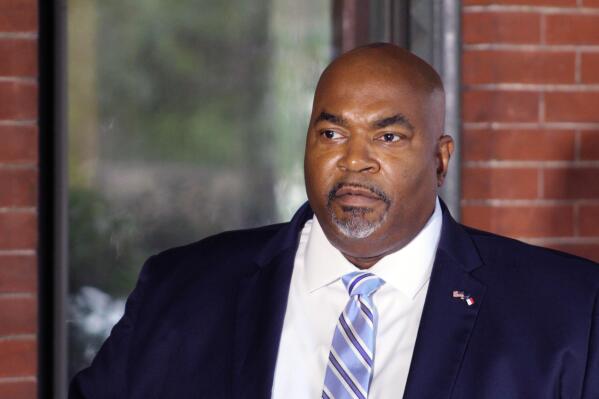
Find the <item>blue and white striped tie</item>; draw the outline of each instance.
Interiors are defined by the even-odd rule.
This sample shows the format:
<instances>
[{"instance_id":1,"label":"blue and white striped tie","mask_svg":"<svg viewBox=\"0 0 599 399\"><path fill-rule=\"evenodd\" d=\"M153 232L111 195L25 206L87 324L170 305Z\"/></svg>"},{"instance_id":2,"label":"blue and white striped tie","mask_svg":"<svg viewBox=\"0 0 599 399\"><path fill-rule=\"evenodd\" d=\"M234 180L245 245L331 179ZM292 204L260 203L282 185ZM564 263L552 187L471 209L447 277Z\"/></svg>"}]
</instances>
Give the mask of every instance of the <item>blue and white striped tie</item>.
<instances>
[{"instance_id":1,"label":"blue and white striped tie","mask_svg":"<svg viewBox=\"0 0 599 399\"><path fill-rule=\"evenodd\" d=\"M339 318L334 334L328 361L322 395L322 399L367 399L373 373L375 338L378 316L372 298L372 294L383 285L384 281L372 273L364 272L353 272L343 276L342 280L346 287L350 296L350 300Z\"/></svg>"}]
</instances>

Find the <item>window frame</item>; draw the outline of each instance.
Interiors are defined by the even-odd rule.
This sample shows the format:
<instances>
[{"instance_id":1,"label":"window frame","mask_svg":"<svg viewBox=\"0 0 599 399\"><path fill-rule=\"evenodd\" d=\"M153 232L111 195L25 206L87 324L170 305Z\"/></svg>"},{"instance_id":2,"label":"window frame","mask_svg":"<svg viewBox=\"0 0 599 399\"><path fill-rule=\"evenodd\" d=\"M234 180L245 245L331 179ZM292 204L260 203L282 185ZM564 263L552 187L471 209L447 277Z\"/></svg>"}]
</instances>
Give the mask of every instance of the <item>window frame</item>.
<instances>
[{"instance_id":1,"label":"window frame","mask_svg":"<svg viewBox=\"0 0 599 399\"><path fill-rule=\"evenodd\" d=\"M38 100L39 118L38 163L39 167L38 194L38 373L38 398L67 398L66 370L66 353L67 335L66 330L67 266L66 251L68 240L66 227L67 213L66 156L67 152L66 139L66 0L60 0L52 2L38 0L38 21L39 25L38 44L39 95Z\"/></svg>"}]
</instances>

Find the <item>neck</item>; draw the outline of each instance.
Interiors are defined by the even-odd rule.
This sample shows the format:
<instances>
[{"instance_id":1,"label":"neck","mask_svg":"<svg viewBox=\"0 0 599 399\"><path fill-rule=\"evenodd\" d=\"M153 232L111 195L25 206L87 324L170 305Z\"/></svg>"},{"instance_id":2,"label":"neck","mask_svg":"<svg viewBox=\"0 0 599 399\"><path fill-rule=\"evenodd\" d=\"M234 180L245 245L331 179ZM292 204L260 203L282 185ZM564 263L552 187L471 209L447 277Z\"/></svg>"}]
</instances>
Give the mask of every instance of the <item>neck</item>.
<instances>
[{"instance_id":1,"label":"neck","mask_svg":"<svg viewBox=\"0 0 599 399\"><path fill-rule=\"evenodd\" d=\"M357 267L361 269L368 269L377 263L379 260L383 258L383 256L367 257L366 258L354 257L350 255L343 253L344 257L353 264Z\"/></svg>"}]
</instances>

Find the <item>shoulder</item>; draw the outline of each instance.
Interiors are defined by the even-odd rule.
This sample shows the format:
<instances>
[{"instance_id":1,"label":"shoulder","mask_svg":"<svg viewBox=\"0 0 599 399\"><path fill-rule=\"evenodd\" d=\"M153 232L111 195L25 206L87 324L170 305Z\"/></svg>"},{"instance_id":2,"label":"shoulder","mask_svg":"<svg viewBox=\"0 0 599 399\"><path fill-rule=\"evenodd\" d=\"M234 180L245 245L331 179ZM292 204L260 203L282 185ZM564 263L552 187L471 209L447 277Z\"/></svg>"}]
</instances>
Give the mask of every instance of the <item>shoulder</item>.
<instances>
[{"instance_id":1,"label":"shoulder","mask_svg":"<svg viewBox=\"0 0 599 399\"><path fill-rule=\"evenodd\" d=\"M153 256L159 260L170 260L194 258L199 256L204 257L208 256L213 258L236 256L250 256L254 254L258 251L288 223L280 223L255 228L239 230L226 231L183 246L176 247L168 249Z\"/></svg>"},{"instance_id":2,"label":"shoulder","mask_svg":"<svg viewBox=\"0 0 599 399\"><path fill-rule=\"evenodd\" d=\"M514 277L521 281L528 281L541 287L551 287L564 292L570 288L595 293L599 292L599 264L584 258L563 252L526 243L506 237L464 226L466 233L470 236L476 247L487 271Z\"/></svg>"},{"instance_id":3,"label":"shoulder","mask_svg":"<svg viewBox=\"0 0 599 399\"><path fill-rule=\"evenodd\" d=\"M254 259L266 245L287 223L281 223L255 228L223 232L186 245L168 249L150 257L143 268L140 279L147 277L162 285L167 281L177 281L192 280L197 281L199 277L210 282L210 277L228 280L245 274L254 267Z\"/></svg>"},{"instance_id":4,"label":"shoulder","mask_svg":"<svg viewBox=\"0 0 599 399\"><path fill-rule=\"evenodd\" d=\"M594 268L599 268L598 264L590 260L575 255L552 249L529 244L521 241L492 233L475 229L467 226L463 226L464 230L468 233L476 245L482 257L489 261L489 256L493 256L512 261L545 261L551 263L564 264L578 264Z\"/></svg>"}]
</instances>

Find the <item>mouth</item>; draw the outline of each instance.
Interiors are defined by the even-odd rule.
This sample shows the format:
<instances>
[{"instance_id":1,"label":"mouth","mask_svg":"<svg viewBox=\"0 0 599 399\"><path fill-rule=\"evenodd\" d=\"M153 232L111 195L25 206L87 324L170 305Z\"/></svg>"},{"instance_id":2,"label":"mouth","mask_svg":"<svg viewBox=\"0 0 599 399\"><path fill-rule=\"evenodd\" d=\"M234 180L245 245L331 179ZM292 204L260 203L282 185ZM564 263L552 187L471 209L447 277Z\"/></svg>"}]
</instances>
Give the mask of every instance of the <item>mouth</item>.
<instances>
[{"instance_id":1,"label":"mouth","mask_svg":"<svg viewBox=\"0 0 599 399\"><path fill-rule=\"evenodd\" d=\"M335 202L343 208L369 208L381 203L382 202L387 203L388 201L385 195L374 187L370 187L363 185L342 183L336 185L331 191L329 195L329 200Z\"/></svg>"}]
</instances>

